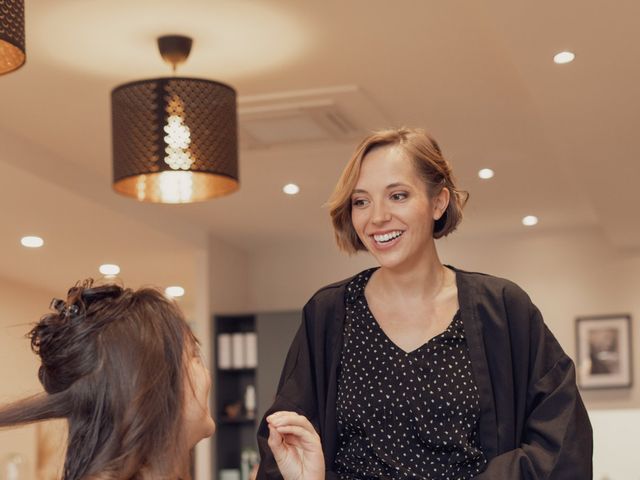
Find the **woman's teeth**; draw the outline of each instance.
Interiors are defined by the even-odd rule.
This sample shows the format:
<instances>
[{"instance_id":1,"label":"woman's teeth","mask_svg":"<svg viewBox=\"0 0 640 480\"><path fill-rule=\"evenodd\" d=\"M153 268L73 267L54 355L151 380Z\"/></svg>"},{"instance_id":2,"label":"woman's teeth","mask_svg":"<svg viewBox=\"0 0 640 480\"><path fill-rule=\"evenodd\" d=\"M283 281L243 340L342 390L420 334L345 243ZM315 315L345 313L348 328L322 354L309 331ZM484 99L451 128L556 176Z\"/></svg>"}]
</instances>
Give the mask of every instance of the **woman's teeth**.
<instances>
[{"instance_id":1,"label":"woman's teeth","mask_svg":"<svg viewBox=\"0 0 640 480\"><path fill-rule=\"evenodd\" d=\"M391 232L379 235L373 235L374 239L377 243L386 243L402 235L404 233L401 231L393 231L395 232Z\"/></svg>"}]
</instances>

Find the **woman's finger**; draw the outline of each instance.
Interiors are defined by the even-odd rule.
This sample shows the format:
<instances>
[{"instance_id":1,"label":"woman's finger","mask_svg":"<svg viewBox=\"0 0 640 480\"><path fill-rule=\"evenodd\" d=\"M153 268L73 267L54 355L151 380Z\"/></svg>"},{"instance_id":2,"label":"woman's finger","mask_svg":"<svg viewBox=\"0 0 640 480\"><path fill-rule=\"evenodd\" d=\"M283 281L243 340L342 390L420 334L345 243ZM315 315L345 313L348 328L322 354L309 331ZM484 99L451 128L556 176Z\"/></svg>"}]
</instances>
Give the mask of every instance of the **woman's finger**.
<instances>
[{"instance_id":1,"label":"woman's finger","mask_svg":"<svg viewBox=\"0 0 640 480\"><path fill-rule=\"evenodd\" d=\"M283 435L292 435L301 441L302 445L312 446L316 444L317 435L314 430L310 431L302 426L289 424L290 425L286 425L274 427L278 434ZM285 437L288 440L289 439Z\"/></svg>"},{"instance_id":2,"label":"woman's finger","mask_svg":"<svg viewBox=\"0 0 640 480\"><path fill-rule=\"evenodd\" d=\"M286 447L284 443L284 437L279 433L275 427L269 426L269 433L268 442L267 442L275 457L282 457L285 453Z\"/></svg>"},{"instance_id":3,"label":"woman's finger","mask_svg":"<svg viewBox=\"0 0 640 480\"><path fill-rule=\"evenodd\" d=\"M302 427L311 432L316 433L315 429L309 420L305 416L298 414L294 412L285 411L281 411L273 414L266 418L269 424L277 427L287 425L296 425Z\"/></svg>"}]
</instances>

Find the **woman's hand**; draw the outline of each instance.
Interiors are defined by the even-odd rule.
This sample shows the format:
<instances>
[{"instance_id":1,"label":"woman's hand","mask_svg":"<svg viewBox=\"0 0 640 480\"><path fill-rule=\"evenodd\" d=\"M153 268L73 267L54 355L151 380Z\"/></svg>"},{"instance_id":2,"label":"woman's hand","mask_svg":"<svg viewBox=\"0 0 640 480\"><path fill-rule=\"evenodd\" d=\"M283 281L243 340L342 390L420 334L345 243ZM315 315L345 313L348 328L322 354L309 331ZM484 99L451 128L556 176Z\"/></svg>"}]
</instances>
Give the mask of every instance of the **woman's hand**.
<instances>
[{"instance_id":1,"label":"woman's hand","mask_svg":"<svg viewBox=\"0 0 640 480\"><path fill-rule=\"evenodd\" d=\"M284 480L324 480L325 476L324 456L319 436L307 418L294 412L280 411L267 417L269 432L268 444L273 454Z\"/></svg>"}]
</instances>

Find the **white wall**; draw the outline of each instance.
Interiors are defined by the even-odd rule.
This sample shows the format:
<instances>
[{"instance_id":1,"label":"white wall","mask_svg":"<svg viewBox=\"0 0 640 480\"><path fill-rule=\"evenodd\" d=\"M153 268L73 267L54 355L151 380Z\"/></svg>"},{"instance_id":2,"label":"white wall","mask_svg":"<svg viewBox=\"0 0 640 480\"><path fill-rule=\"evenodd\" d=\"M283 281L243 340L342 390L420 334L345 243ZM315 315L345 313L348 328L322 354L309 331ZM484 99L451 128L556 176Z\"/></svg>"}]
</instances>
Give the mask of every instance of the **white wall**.
<instances>
[{"instance_id":1,"label":"white wall","mask_svg":"<svg viewBox=\"0 0 640 480\"><path fill-rule=\"evenodd\" d=\"M481 271L508 278L520 284L529 294L542 311L546 321L568 354L575 358L575 316L614 313L630 313L637 323L640 312L640 254L625 254L613 250L598 230L585 229L580 231L546 233L538 230L530 230L520 235L492 239L457 236L438 241L442 261L466 270ZM251 257L250 266L250 303L255 311L267 311L299 309L313 292L323 285L346 277L376 263L366 254L352 257L339 253L328 235L314 244L297 244L272 246ZM605 391L584 391L585 402L590 409L606 408L610 409L640 407L640 368L634 368L634 388ZM640 329L632 328L637 361Z\"/></svg>"},{"instance_id":2,"label":"white wall","mask_svg":"<svg viewBox=\"0 0 640 480\"><path fill-rule=\"evenodd\" d=\"M640 409L619 409L615 410L595 410L589 413L594 431L594 480L640 480L640 459L638 455L637 440L636 434L640 429Z\"/></svg>"},{"instance_id":3,"label":"white wall","mask_svg":"<svg viewBox=\"0 0 640 480\"><path fill-rule=\"evenodd\" d=\"M37 379L37 372L39 364L38 357L31 352L29 342L25 335L39 318L46 313L53 294L17 284L0 278L0 405L41 391L42 389ZM25 457L26 478L34 478L36 454L36 433L34 425L0 431L0 468L9 454L15 453ZM0 478L4 478L4 472L0 472Z\"/></svg>"}]
</instances>

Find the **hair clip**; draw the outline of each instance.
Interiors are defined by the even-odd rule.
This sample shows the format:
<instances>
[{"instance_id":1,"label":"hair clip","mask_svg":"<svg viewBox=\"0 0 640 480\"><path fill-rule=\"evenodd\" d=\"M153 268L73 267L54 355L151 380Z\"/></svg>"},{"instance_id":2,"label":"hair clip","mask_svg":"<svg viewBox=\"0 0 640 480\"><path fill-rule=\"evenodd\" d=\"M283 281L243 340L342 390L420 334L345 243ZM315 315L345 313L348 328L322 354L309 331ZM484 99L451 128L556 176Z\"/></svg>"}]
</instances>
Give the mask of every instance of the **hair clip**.
<instances>
[{"instance_id":1,"label":"hair clip","mask_svg":"<svg viewBox=\"0 0 640 480\"><path fill-rule=\"evenodd\" d=\"M69 316L73 316L77 315L79 311L79 307L75 304L67 305L65 301L57 298L53 298L50 304L50 309L57 311L59 315L64 317Z\"/></svg>"},{"instance_id":2,"label":"hair clip","mask_svg":"<svg viewBox=\"0 0 640 480\"><path fill-rule=\"evenodd\" d=\"M84 289L81 294L82 300L87 304L97 301L109 298L117 298L122 294L123 290L120 286L116 285L103 285Z\"/></svg>"}]
</instances>

